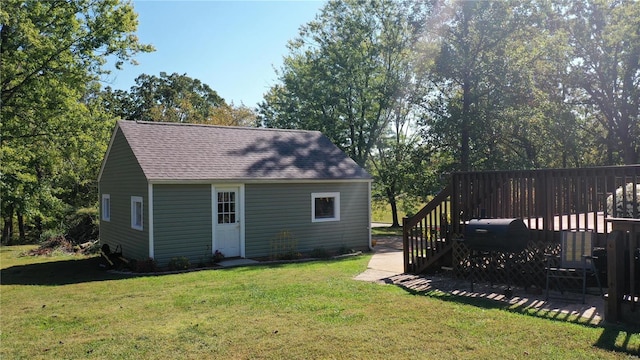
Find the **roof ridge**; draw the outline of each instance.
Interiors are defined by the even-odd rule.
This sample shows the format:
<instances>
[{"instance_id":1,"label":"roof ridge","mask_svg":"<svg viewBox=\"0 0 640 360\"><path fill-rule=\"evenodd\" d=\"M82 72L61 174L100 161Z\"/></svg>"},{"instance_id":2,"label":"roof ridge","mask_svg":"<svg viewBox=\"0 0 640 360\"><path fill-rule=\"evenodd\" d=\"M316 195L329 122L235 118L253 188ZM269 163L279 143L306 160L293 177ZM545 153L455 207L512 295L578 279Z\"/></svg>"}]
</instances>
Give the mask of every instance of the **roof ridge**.
<instances>
[{"instance_id":1,"label":"roof ridge","mask_svg":"<svg viewBox=\"0 0 640 360\"><path fill-rule=\"evenodd\" d=\"M229 126L210 124L185 123L167 122L146 121L136 120L119 120L119 122L134 123L138 124L153 125L176 126L195 127L218 128L226 129L249 130L269 131L282 132L312 133L322 133L317 130L291 129L269 128L260 127L238 126Z\"/></svg>"}]
</instances>

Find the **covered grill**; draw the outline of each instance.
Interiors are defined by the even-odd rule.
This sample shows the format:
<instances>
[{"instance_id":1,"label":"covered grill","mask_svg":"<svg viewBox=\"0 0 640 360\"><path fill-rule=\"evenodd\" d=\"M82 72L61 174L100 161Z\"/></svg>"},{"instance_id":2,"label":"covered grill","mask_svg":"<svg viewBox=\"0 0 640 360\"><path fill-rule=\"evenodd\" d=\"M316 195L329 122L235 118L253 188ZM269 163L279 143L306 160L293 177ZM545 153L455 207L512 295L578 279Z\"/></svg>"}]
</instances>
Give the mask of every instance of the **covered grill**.
<instances>
[{"instance_id":1,"label":"covered grill","mask_svg":"<svg viewBox=\"0 0 640 360\"><path fill-rule=\"evenodd\" d=\"M476 253L471 255L472 267L480 269L486 265L485 258L489 258L489 272L495 272L498 263L499 253L517 253L526 249L529 238L528 226L520 219L475 219L469 221L465 226L463 243L471 250ZM504 261L504 269L507 275L508 285L503 294L508 297L512 297L511 282L511 268L512 256L507 256ZM473 291L473 276L471 276L471 291Z\"/></svg>"},{"instance_id":2,"label":"covered grill","mask_svg":"<svg viewBox=\"0 0 640 360\"><path fill-rule=\"evenodd\" d=\"M470 221L465 225L464 240L464 244L471 250L490 252L490 251L505 252L521 252L526 248L529 238L528 228L522 219L475 219Z\"/></svg>"}]
</instances>

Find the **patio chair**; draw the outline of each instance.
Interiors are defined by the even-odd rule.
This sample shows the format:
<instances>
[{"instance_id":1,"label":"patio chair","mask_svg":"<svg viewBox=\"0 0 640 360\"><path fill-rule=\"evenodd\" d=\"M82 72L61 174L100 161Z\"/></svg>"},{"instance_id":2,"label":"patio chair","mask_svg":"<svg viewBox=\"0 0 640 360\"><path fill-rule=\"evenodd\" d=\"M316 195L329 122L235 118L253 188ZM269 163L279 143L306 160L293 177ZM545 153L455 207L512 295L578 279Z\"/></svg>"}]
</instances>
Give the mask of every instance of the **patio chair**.
<instances>
[{"instance_id":1,"label":"patio chair","mask_svg":"<svg viewBox=\"0 0 640 360\"><path fill-rule=\"evenodd\" d=\"M589 230L562 231L560 255L545 255L547 259L546 268L546 299L549 300L549 291L552 280L557 286L563 296L566 289L565 286L568 281L578 281L581 277L582 283L582 303L585 303L585 299L587 290L587 277L591 276L595 277L601 296L603 296L603 292L598 271L592 252L596 234Z\"/></svg>"}]
</instances>

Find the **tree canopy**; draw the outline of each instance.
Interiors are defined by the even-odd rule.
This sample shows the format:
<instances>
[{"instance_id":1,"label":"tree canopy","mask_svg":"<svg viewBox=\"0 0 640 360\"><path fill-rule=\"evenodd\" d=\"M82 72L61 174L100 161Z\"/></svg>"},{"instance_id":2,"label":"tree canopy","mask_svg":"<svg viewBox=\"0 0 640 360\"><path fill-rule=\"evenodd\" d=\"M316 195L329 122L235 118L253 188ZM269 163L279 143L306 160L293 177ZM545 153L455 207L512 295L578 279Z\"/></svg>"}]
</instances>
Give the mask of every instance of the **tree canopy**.
<instances>
[{"instance_id":1,"label":"tree canopy","mask_svg":"<svg viewBox=\"0 0 640 360\"><path fill-rule=\"evenodd\" d=\"M419 9L420 2L408 7L401 3L392 1L329 1L314 21L300 28L300 35L289 44L290 55L286 56L280 74L282 85L273 86L258 109L263 125L270 127L299 128L320 130L326 134L358 163L364 166L380 135L386 130L388 110L393 104L402 84L405 59L411 46L417 39L419 32L416 28L425 24L424 19L409 22L418 13L409 11Z\"/></svg>"},{"instance_id":2,"label":"tree canopy","mask_svg":"<svg viewBox=\"0 0 640 360\"><path fill-rule=\"evenodd\" d=\"M640 1L626 0L391 1L331 0L325 4L314 20L300 27L298 36L290 41L276 84L267 91L257 113L243 105L228 104L209 86L182 73L141 74L129 91L101 87L100 80L106 73L106 58L115 59L117 66L133 61L136 54L154 49L139 42L135 34L138 20L131 3L121 0L4 0L0 9L0 115L2 119L0 140L3 242L11 238L15 222L20 236L60 229L72 212L97 204L95 178L116 118L127 119L320 130L375 177L374 196L390 202L397 223L397 199L419 198L422 202L439 189L448 172L464 170L515 169L627 164L640 162Z\"/></svg>"},{"instance_id":3,"label":"tree canopy","mask_svg":"<svg viewBox=\"0 0 640 360\"><path fill-rule=\"evenodd\" d=\"M322 131L359 163L369 168L376 178L376 188L393 205L397 196L424 196L432 191L444 172L458 170L514 169L638 163L640 68L639 64L640 2L627 0L586 0L554 2L543 0L412 2L381 1L329 1L314 20L301 28L299 37L292 41L279 74L279 82L270 89L258 111L263 126L313 129Z\"/></svg>"},{"instance_id":4,"label":"tree canopy","mask_svg":"<svg viewBox=\"0 0 640 360\"><path fill-rule=\"evenodd\" d=\"M0 75L0 115L2 119L2 136L0 144L2 163L0 182L2 193L3 240L10 236L13 215L17 215L20 234L24 238L23 216L29 216L38 231L60 222L60 218L69 208L86 202L91 195L90 187L95 187L94 170L99 166L111 126L107 119L94 112L85 95L107 71L103 67L107 56L113 57L119 65L126 61L132 62L136 53L151 51L152 47L140 43L135 35L137 17L131 5L118 0L30 1L6 0L0 8Z\"/></svg>"},{"instance_id":5,"label":"tree canopy","mask_svg":"<svg viewBox=\"0 0 640 360\"><path fill-rule=\"evenodd\" d=\"M106 111L118 118L145 121L153 121L210 124L232 126L254 126L256 122L254 111L246 107L228 104L208 85L185 74L181 75L176 73L170 74L161 71L159 76L144 74L139 75L135 80L135 85L128 91L106 88L97 95L101 100Z\"/></svg>"}]
</instances>

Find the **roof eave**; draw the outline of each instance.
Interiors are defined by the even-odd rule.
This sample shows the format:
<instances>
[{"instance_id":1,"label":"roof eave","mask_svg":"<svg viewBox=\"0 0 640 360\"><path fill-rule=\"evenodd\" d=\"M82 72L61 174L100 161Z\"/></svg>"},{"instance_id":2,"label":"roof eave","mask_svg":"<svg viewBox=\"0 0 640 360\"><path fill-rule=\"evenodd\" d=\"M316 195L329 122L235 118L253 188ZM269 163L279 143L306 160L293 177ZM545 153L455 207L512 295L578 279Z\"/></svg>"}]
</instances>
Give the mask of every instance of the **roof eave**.
<instances>
[{"instance_id":1,"label":"roof eave","mask_svg":"<svg viewBox=\"0 0 640 360\"><path fill-rule=\"evenodd\" d=\"M290 183L328 183L361 182L373 182L373 178L352 178L338 179L334 178L302 179L288 178L284 179L272 178L274 179L264 178L257 179L255 178L235 178L217 179L214 178L210 179L149 179L150 184L184 185L209 184L238 183L247 184Z\"/></svg>"},{"instance_id":2,"label":"roof eave","mask_svg":"<svg viewBox=\"0 0 640 360\"><path fill-rule=\"evenodd\" d=\"M103 155L103 160L100 169L98 177L98 183L100 183L106 163L107 163L108 157L111 151L113 143L117 133L117 131L120 127L120 122L116 120L116 124L115 127L112 132L108 147L104 156Z\"/></svg>"}]
</instances>

